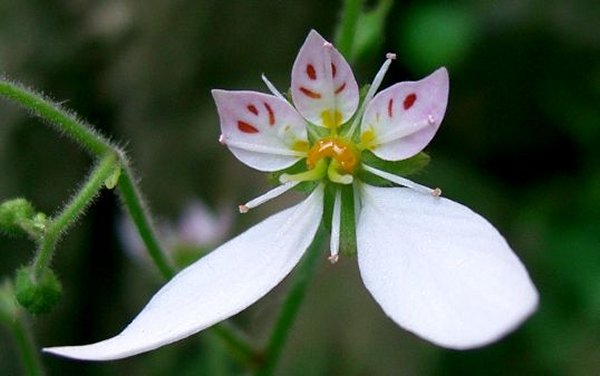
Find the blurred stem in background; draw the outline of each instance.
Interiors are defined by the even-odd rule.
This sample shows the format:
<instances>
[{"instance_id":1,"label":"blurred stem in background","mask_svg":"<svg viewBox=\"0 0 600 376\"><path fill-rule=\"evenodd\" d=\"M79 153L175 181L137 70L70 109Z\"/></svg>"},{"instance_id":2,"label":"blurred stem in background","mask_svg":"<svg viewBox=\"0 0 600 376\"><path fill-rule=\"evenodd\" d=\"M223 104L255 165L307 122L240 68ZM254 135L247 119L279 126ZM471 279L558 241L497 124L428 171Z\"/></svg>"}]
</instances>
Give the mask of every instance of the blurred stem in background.
<instances>
[{"instance_id":1,"label":"blurred stem in background","mask_svg":"<svg viewBox=\"0 0 600 376\"><path fill-rule=\"evenodd\" d=\"M263 376L273 374L275 370L291 328L296 317L300 306L304 299L307 288L316 268L316 262L321 251L324 247L327 233L322 222L319 229L307 251L304 261L295 272L292 285L284 302L279 315L267 344L261 367L256 374Z\"/></svg>"},{"instance_id":2,"label":"blurred stem in background","mask_svg":"<svg viewBox=\"0 0 600 376\"><path fill-rule=\"evenodd\" d=\"M31 376L45 375L43 369L39 355L39 350L35 343L27 321L15 298L15 292L13 286L9 281L5 281L0 288L0 323L6 324L5 325L14 338L24 366L24 374Z\"/></svg>"}]
</instances>

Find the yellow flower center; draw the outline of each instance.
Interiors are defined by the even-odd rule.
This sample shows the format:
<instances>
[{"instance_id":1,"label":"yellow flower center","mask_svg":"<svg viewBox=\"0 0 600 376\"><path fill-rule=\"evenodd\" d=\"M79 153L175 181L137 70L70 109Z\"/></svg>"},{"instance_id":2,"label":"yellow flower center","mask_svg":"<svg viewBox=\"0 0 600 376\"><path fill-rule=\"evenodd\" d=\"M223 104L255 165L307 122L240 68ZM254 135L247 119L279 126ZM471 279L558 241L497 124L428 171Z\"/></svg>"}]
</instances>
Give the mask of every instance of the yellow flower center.
<instances>
[{"instance_id":1,"label":"yellow flower center","mask_svg":"<svg viewBox=\"0 0 600 376\"><path fill-rule=\"evenodd\" d=\"M337 162L340 172L351 174L355 171L359 163L360 157L359 152L355 146L350 141L337 137L326 137L317 141L308 152L307 159L307 166L312 169L324 158L330 158Z\"/></svg>"}]
</instances>

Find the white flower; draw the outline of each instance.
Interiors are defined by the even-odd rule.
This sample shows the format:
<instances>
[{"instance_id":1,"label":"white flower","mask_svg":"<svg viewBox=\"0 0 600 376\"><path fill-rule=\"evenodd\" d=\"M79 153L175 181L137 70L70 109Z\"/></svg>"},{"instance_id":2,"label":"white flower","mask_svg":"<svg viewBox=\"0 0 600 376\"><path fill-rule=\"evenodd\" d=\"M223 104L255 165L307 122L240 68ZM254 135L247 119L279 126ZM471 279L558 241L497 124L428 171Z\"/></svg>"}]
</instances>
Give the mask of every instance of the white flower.
<instances>
[{"instance_id":1,"label":"white flower","mask_svg":"<svg viewBox=\"0 0 600 376\"><path fill-rule=\"evenodd\" d=\"M280 175L282 185L240 207L240 211L246 211L302 183L313 182L314 190L303 202L270 217L220 247L181 272L161 289L128 327L115 337L91 345L47 348L48 352L78 359L99 360L118 359L148 351L191 335L241 311L269 292L294 268L313 239L323 217L325 191L334 192L331 213L331 261L337 261L344 213L351 206L356 227L355 236L360 271L365 285L388 316L402 327L440 346L457 349L467 349L485 345L499 339L519 325L537 308L538 295L524 267L501 235L485 219L458 203L439 197L441 191L429 189L364 162L363 154L370 150L383 163L404 160L419 153L435 135L445 113L449 88L447 71L443 67L420 81L399 83L374 95L392 59L391 53L379 72L360 106L359 90L349 65L338 51L315 31L311 30L293 65L291 89L294 107L265 79L274 95L245 91L213 90L221 122L222 140L240 161L261 171L278 171L303 161L304 172ZM371 186L360 178L365 175L377 177L408 188ZM342 204L350 198L354 205Z\"/></svg>"}]
</instances>

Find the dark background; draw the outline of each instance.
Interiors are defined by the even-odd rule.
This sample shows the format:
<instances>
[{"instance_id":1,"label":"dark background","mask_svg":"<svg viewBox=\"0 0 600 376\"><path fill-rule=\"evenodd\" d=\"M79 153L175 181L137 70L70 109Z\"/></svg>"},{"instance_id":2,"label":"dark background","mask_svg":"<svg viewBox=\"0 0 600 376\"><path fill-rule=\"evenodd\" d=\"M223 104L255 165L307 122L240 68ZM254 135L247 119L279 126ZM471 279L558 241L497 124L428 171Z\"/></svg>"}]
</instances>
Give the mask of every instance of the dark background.
<instances>
[{"instance_id":1,"label":"dark background","mask_svg":"<svg viewBox=\"0 0 600 376\"><path fill-rule=\"evenodd\" d=\"M344 259L332 267L324 255L284 354L278 373L288 375L496 374L591 375L600 373L600 89L600 3L596 1L395 1L385 25L383 38L354 62L358 84L368 84L389 50L399 54L381 87L403 80L416 80L445 64L451 76L450 102L444 124L427 150L433 162L416 180L427 185L442 187L445 196L470 206L497 226L526 265L541 294L541 308L526 324L497 344L467 353L440 349L400 329L387 318L362 286L355 259ZM268 189L265 176L242 165L216 142L219 132L217 113L210 94L210 88L266 90L259 77L264 72L282 91L287 89L293 59L311 27L332 40L341 9L341 1L83 1L0 1L0 71L43 92L72 109L129 151L150 206L158 218L175 220L192 199L202 199L214 208L226 202L234 212L239 204ZM126 254L115 232L122 213L114 193L106 191L59 246L53 265L64 286L64 298L53 312L30 321L39 346L85 343L106 338L120 330L163 282L154 269ZM83 179L92 161L80 148L6 101L0 101L0 200L24 195L46 214L56 212ZM211 333L203 333L162 349L127 360L108 363L83 363L42 356L50 375L65 372L94 375L216 374L242 371L235 363L222 362L223 351ZM259 341L263 341L285 292L285 284L235 319ZM0 276L9 277L33 256L33 245L28 241L2 237L0 241ZM5 329L0 327L0 370L9 376L21 372L14 342ZM236 220L232 235L294 199L287 197Z\"/></svg>"}]
</instances>

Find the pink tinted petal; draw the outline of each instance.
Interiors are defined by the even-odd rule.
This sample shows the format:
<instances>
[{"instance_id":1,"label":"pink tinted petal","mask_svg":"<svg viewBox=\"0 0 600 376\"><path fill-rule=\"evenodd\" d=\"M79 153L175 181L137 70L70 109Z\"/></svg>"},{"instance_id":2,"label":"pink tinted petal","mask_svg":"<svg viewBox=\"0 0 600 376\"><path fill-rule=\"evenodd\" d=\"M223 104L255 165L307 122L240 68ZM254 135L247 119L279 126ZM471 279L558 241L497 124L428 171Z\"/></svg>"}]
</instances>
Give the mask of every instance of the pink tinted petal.
<instances>
[{"instance_id":1,"label":"pink tinted petal","mask_svg":"<svg viewBox=\"0 0 600 376\"><path fill-rule=\"evenodd\" d=\"M411 157L423 149L431 140L437 131L444 116L448 99L449 85L448 74L446 68L440 68L424 79L414 82L402 82L394 85L378 93L367 106L361 125L362 138L370 150L379 157L386 160L401 160Z\"/></svg>"},{"instance_id":2,"label":"pink tinted petal","mask_svg":"<svg viewBox=\"0 0 600 376\"><path fill-rule=\"evenodd\" d=\"M235 91L213 90L212 93L217 106L221 124L222 137L220 141L226 145L238 159L249 166L262 171L275 171L283 169L292 165L306 155L307 141L307 136L304 119L298 114L288 102L274 96L250 91Z\"/></svg>"},{"instance_id":3,"label":"pink tinted petal","mask_svg":"<svg viewBox=\"0 0 600 376\"><path fill-rule=\"evenodd\" d=\"M325 46L328 42L315 31L311 30L297 56L292 69L291 90L294 103L299 112L312 123L324 126L331 126L332 121L338 125L350 119L356 110L359 102L359 93L357 84L350 67L342 55L332 46Z\"/></svg>"}]
</instances>

